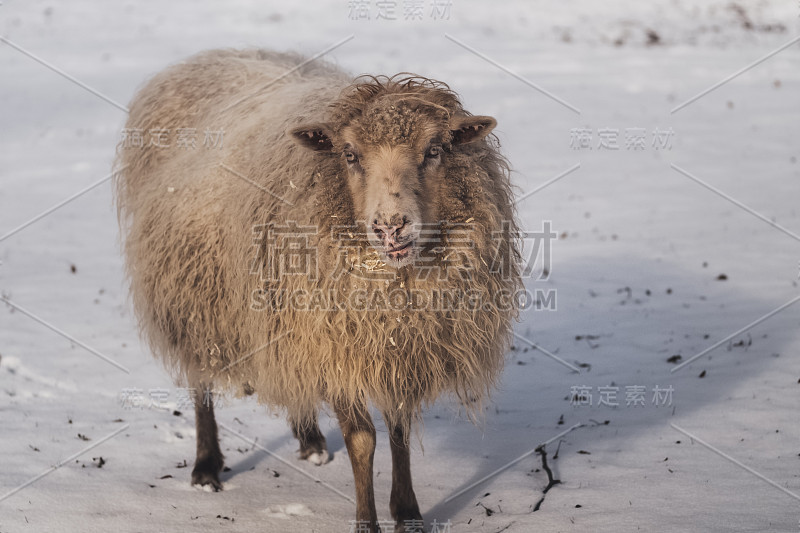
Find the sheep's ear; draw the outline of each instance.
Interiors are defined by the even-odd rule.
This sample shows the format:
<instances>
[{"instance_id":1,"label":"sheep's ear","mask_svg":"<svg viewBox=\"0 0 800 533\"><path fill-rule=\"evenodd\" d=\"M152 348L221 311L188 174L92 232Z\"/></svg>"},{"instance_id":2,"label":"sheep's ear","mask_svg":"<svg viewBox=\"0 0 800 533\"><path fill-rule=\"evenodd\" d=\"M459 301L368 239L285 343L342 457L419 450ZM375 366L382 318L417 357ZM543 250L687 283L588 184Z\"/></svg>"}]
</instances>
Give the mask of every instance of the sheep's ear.
<instances>
[{"instance_id":1,"label":"sheep's ear","mask_svg":"<svg viewBox=\"0 0 800 533\"><path fill-rule=\"evenodd\" d=\"M333 147L333 143L331 139L330 130L326 124L310 124L297 127L290 130L289 134L292 139L303 147L316 151L330 151Z\"/></svg>"},{"instance_id":2,"label":"sheep's ear","mask_svg":"<svg viewBox=\"0 0 800 533\"><path fill-rule=\"evenodd\" d=\"M483 139L493 130L496 125L496 120L488 116L466 116L462 117L457 117L451 122L452 144L465 144L474 142Z\"/></svg>"}]
</instances>

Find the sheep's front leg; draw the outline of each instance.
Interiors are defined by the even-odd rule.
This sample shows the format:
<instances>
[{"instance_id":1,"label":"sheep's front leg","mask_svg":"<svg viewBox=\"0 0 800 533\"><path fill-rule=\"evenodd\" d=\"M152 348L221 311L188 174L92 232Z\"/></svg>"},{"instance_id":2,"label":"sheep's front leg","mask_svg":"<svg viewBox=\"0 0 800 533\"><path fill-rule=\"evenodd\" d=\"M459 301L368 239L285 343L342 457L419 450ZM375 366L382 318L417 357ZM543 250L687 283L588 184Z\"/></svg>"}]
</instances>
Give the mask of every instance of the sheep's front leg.
<instances>
[{"instance_id":1,"label":"sheep's front leg","mask_svg":"<svg viewBox=\"0 0 800 533\"><path fill-rule=\"evenodd\" d=\"M334 405L349 455L354 476L356 495L356 518L359 526L369 524L370 531L378 533L377 516L375 505L373 482L373 462L376 440L375 428L367 409L366 405L358 405L351 409L347 407Z\"/></svg>"},{"instance_id":2,"label":"sheep's front leg","mask_svg":"<svg viewBox=\"0 0 800 533\"><path fill-rule=\"evenodd\" d=\"M316 465L321 465L327 463L329 459L329 455L327 448L326 440L319 427L316 415L311 421L305 422L301 422L292 417L288 418L293 433L300 445L299 455L301 459L307 460Z\"/></svg>"},{"instance_id":3,"label":"sheep's front leg","mask_svg":"<svg viewBox=\"0 0 800 533\"><path fill-rule=\"evenodd\" d=\"M215 420L213 404L213 396L208 388L197 388L198 395L195 399L196 431L196 440L197 446L196 459L192 475L192 484L202 486L208 485L215 491L222 491L222 484L219 479L219 473L223 467L223 457L219 445L217 424Z\"/></svg>"},{"instance_id":4,"label":"sheep's front leg","mask_svg":"<svg viewBox=\"0 0 800 533\"><path fill-rule=\"evenodd\" d=\"M392 486L390 500L390 510L392 517L396 522L395 533L420 533L424 531L422 518L412 485L410 465L409 434L409 424L400 422L389 428L392 460ZM384 415L385 421L389 419Z\"/></svg>"}]
</instances>

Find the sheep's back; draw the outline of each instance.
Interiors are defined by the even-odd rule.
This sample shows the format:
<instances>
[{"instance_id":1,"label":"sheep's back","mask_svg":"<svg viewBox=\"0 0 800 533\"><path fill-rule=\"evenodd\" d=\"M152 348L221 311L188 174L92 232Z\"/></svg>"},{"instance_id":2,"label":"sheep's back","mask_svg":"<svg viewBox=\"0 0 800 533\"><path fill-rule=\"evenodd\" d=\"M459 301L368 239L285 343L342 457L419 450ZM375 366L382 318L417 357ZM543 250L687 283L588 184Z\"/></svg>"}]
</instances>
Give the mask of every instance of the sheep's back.
<instances>
[{"instance_id":1,"label":"sheep's back","mask_svg":"<svg viewBox=\"0 0 800 533\"><path fill-rule=\"evenodd\" d=\"M312 178L313 160L284 135L287 128L302 122L323 120L327 105L349 81L344 73L325 63L304 64L301 56L255 50L245 51L206 51L155 75L134 98L126 128L146 131L169 130L169 146L119 147L117 163L117 202L125 239L125 252L132 297L142 331L155 351L178 377L190 382L205 379L211 382L215 370L242 355L263 332L254 333L247 297L258 284L252 271L254 230L259 226L289 216L307 223L313 214L314 197L307 189ZM195 148L179 148L175 143L177 129L195 129L198 143ZM220 147L203 146L200 142L206 129L223 132Z\"/></svg>"}]
</instances>

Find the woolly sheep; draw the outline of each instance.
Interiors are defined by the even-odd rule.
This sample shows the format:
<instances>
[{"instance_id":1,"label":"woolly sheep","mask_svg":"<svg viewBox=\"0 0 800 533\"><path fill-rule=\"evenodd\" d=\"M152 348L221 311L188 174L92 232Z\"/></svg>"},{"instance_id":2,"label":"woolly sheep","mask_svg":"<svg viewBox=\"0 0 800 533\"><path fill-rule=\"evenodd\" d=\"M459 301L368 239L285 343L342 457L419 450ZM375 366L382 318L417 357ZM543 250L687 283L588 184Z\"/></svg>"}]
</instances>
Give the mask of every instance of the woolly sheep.
<instances>
[{"instance_id":1,"label":"woolly sheep","mask_svg":"<svg viewBox=\"0 0 800 533\"><path fill-rule=\"evenodd\" d=\"M326 441L317 423L318 410L329 405L339 421L356 481L356 518L378 532L372 466L376 438L369 405L379 409L389 429L393 469L390 511L399 531L417 530L406 521L422 519L411 482L408 435L422 408L443 395L454 394L474 416L500 373L517 307L519 249L507 165L492 134L494 118L469 114L446 84L414 75L352 78L329 63L263 50L203 52L156 75L133 98L126 129L152 135L138 145L118 147L116 196L132 298L142 333L178 381L195 389L256 395L260 403L284 411L300 444L300 457L319 464L327 461ZM223 466L212 402L196 400L197 454L191 482L221 490L219 473ZM225 133L210 143L211 130Z\"/></svg>"}]
</instances>

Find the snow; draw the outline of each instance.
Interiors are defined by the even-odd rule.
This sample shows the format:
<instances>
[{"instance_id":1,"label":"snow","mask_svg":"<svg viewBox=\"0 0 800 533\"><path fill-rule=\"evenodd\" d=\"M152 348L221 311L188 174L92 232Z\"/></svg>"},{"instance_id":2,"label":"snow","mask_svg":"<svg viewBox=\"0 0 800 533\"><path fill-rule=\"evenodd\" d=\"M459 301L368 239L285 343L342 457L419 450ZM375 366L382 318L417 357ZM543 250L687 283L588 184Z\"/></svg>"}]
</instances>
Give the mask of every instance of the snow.
<instances>
[{"instance_id":1,"label":"snow","mask_svg":"<svg viewBox=\"0 0 800 533\"><path fill-rule=\"evenodd\" d=\"M796 235L800 230L798 214L798 47L797 43L673 114L670 110L799 35L800 9L795 2L664 1L453 3L449 20L431 20L428 1L422 21L404 21L400 2L396 21L372 20L349 20L348 2L129 2L125 4L5 0L0 7L0 35L124 106L148 75L203 48L255 45L314 54L352 34L356 37L326 56L355 73L417 72L448 81L473 113L493 114L521 196L579 163L581 167L518 204L523 227L536 232L547 219L560 237L554 244L549 280L527 279L529 289L556 289L558 310L525 310L514 331L581 370L580 375L520 341L510 353L503 381L478 428L458 416L455 404L444 400L428 411L411 459L416 493L427 523L452 521L454 531L797 531L800 518L800 338L800 306L791 306L679 370L667 358L688 359L798 296L798 241L674 169L673 164ZM189 485L194 449L193 415L175 404L176 388L139 340L125 289L110 185L106 182L0 243L0 289L8 299L130 369L127 374L7 305L0 309L0 454L5 465L0 490L0 532L105 531L348 531L355 506L329 486L352 498L354 492L349 462L335 419L321 419L332 458L320 467L295 458L296 442L284 420L251 401L232 401L217 411L226 466L223 493L207 493ZM0 235L108 175L125 114L6 44L0 43ZM576 424L583 424L546 447L548 463L560 482L547 493L539 511L532 512L548 480L535 453L455 499L447 498ZM379 517L388 520L391 464L386 428L380 425L375 465ZM596 149L601 128L645 128L648 136L644 151ZM125 409L119 395L127 388L167 389L171 396L162 408ZM582 111L578 114L446 38L445 33ZM571 129L592 128L593 150L570 148ZM784 488L787 494L679 431L686 431ZM649 142L655 128L675 131L670 150L656 150ZM619 407L598 406L600 387L618 387ZM572 387L591 387L593 405L570 405ZM626 406L626 387L645 387L645 406ZM95 447L4 499L7 493L90 446ZM672 386L672 405L653 405L653 389ZM262 451L264 447L290 462L290 467ZM658 34L658 43L648 45L648 29Z\"/></svg>"}]
</instances>

